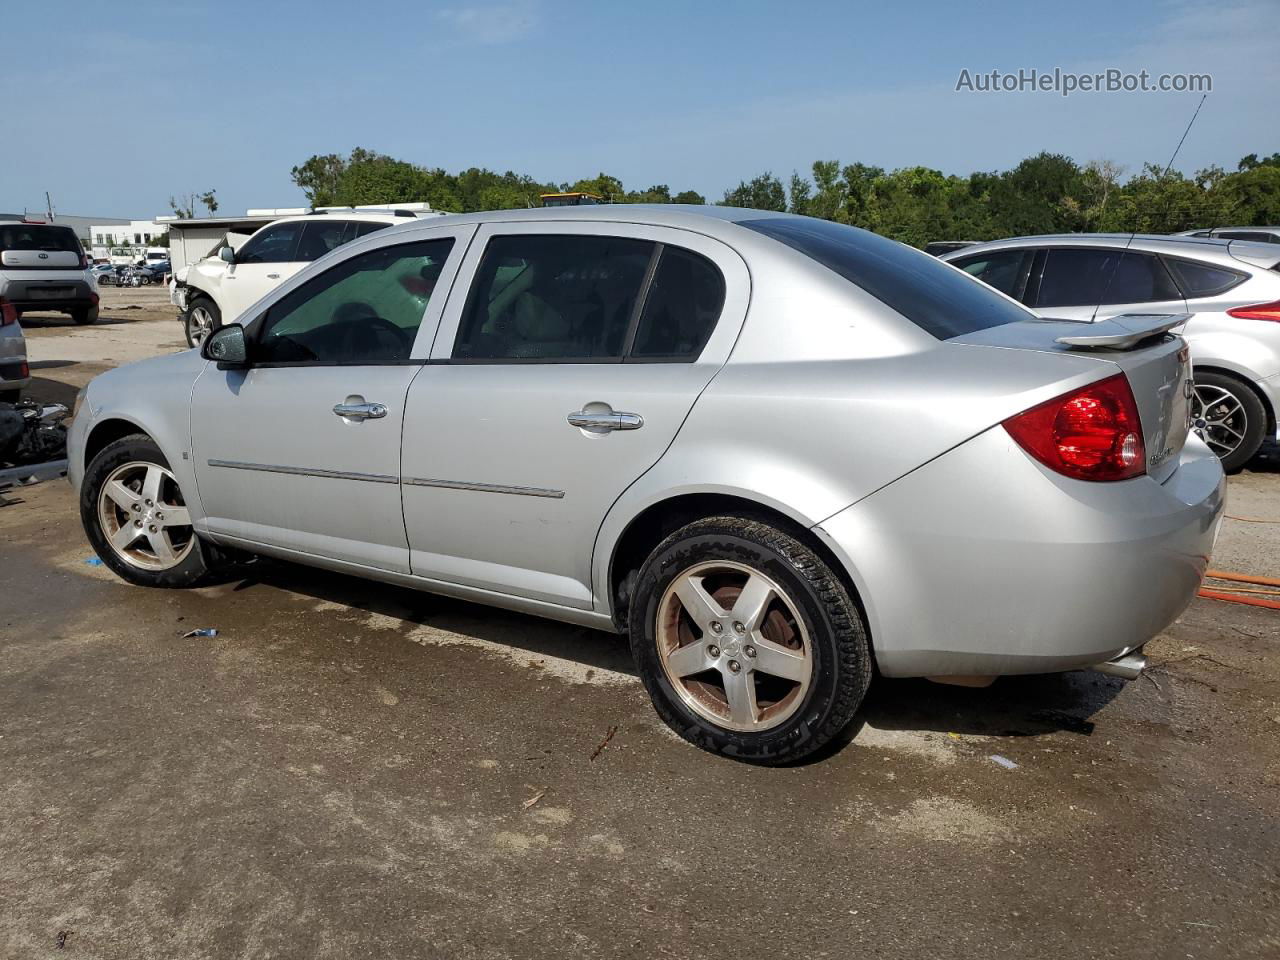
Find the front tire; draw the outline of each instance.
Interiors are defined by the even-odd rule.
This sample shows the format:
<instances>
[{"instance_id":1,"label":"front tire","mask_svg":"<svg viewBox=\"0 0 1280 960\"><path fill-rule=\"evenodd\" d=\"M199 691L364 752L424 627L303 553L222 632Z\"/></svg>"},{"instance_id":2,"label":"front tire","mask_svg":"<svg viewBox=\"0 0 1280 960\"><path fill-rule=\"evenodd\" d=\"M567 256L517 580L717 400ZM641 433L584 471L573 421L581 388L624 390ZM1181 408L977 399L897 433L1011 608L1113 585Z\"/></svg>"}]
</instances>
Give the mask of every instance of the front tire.
<instances>
[{"instance_id":1,"label":"front tire","mask_svg":"<svg viewBox=\"0 0 1280 960\"><path fill-rule=\"evenodd\" d=\"M198 347L208 335L220 328L221 324L220 310L214 302L206 297L195 297L190 302L186 311L183 315L184 333L190 347Z\"/></svg>"},{"instance_id":2,"label":"front tire","mask_svg":"<svg viewBox=\"0 0 1280 960\"><path fill-rule=\"evenodd\" d=\"M1194 397L1192 403L1193 429L1220 459L1224 471L1230 473L1238 471L1257 454L1265 438L1266 412L1257 394L1243 381L1231 375L1207 371L1195 374Z\"/></svg>"},{"instance_id":3,"label":"front tire","mask_svg":"<svg viewBox=\"0 0 1280 960\"><path fill-rule=\"evenodd\" d=\"M212 571L206 559L204 547L194 532L182 493L163 453L151 438L136 433L113 442L96 455L86 470L81 490L80 507L82 522L90 543L105 565L127 582L148 587L194 587L210 580Z\"/></svg>"},{"instance_id":4,"label":"front tire","mask_svg":"<svg viewBox=\"0 0 1280 960\"><path fill-rule=\"evenodd\" d=\"M680 736L703 749L753 763L775 765L799 761L822 749L848 727L868 687L872 671L870 648L860 613L840 579L814 551L793 536L763 522L733 515L698 520L669 535L653 552L640 570L630 609L631 643L639 672L660 717Z\"/></svg>"}]
</instances>

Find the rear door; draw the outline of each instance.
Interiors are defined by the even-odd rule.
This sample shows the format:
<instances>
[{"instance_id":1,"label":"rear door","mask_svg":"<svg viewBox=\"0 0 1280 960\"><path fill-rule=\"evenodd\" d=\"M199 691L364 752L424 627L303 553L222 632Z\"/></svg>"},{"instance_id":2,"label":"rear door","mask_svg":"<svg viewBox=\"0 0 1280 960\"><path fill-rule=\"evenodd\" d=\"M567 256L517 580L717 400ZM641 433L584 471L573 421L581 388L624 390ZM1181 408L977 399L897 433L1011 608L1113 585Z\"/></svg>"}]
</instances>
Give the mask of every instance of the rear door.
<instances>
[{"instance_id":1,"label":"rear door","mask_svg":"<svg viewBox=\"0 0 1280 960\"><path fill-rule=\"evenodd\" d=\"M1145 252L1115 248L1062 246L1044 248L1037 257L1023 297L1025 304L1042 316L1087 321L1106 319L1126 313L1177 314L1186 313L1186 304L1168 271L1157 256Z\"/></svg>"},{"instance_id":2,"label":"rear door","mask_svg":"<svg viewBox=\"0 0 1280 960\"><path fill-rule=\"evenodd\" d=\"M432 350L432 360L410 388L406 411L402 484L413 574L583 609L591 609L591 554L597 531L614 499L663 455L700 392L724 363L743 322L749 298L749 277L743 260L730 248L705 236L675 229L583 222L485 225L476 233Z\"/></svg>"}]
</instances>

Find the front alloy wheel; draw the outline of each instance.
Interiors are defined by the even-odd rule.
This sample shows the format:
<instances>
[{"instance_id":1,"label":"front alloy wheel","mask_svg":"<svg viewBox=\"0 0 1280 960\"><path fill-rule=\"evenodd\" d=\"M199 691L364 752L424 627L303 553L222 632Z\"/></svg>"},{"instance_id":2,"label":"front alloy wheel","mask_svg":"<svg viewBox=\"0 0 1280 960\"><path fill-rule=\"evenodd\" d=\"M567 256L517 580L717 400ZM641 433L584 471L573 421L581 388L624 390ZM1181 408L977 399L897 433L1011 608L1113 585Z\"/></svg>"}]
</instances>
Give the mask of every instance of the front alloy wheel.
<instances>
[{"instance_id":1,"label":"front alloy wheel","mask_svg":"<svg viewBox=\"0 0 1280 960\"><path fill-rule=\"evenodd\" d=\"M198 298L190 305L185 315L184 324L186 338L190 347L199 347L208 336L220 326L220 315L215 307L208 299Z\"/></svg>"},{"instance_id":2,"label":"front alloy wheel","mask_svg":"<svg viewBox=\"0 0 1280 960\"><path fill-rule=\"evenodd\" d=\"M177 567L194 547L194 535L189 514L172 473L158 464L134 461L116 468L101 486L98 501L99 524L113 551L124 562L148 571L163 571Z\"/></svg>"}]
</instances>

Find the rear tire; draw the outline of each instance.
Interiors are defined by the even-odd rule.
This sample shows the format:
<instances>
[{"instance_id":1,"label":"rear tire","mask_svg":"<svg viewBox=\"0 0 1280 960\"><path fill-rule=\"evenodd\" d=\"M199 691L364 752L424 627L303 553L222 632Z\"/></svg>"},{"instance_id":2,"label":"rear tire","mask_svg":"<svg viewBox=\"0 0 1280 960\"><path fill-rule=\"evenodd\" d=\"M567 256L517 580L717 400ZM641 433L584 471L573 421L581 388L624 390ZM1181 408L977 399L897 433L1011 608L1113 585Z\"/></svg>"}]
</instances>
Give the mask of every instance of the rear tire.
<instances>
[{"instance_id":1,"label":"rear tire","mask_svg":"<svg viewBox=\"0 0 1280 960\"><path fill-rule=\"evenodd\" d=\"M96 306L74 309L70 314L74 322L78 325L88 325L94 323L98 318L100 309Z\"/></svg>"},{"instance_id":2,"label":"rear tire","mask_svg":"<svg viewBox=\"0 0 1280 960\"><path fill-rule=\"evenodd\" d=\"M873 675L871 653L861 615L841 580L814 551L791 535L765 523L734 515L697 520L670 535L654 550L640 571L630 608L631 646L641 677L660 717L680 736L702 749L752 763L776 765L800 761L825 747L850 725Z\"/></svg>"},{"instance_id":3,"label":"rear tire","mask_svg":"<svg viewBox=\"0 0 1280 960\"><path fill-rule=\"evenodd\" d=\"M124 580L140 586L174 588L199 586L214 579L212 564L206 556L207 548L193 532L185 503L165 456L150 437L136 433L113 442L96 455L85 472L80 499L81 518L88 540L103 563Z\"/></svg>"},{"instance_id":4,"label":"rear tire","mask_svg":"<svg viewBox=\"0 0 1280 960\"><path fill-rule=\"evenodd\" d=\"M1195 397L1193 401L1193 429L1220 459L1224 472L1233 473L1239 470L1257 454L1265 438L1267 419L1265 408L1254 390L1241 379L1231 375L1207 371L1195 373Z\"/></svg>"},{"instance_id":5,"label":"rear tire","mask_svg":"<svg viewBox=\"0 0 1280 960\"><path fill-rule=\"evenodd\" d=\"M185 336L190 347L198 347L207 336L221 327L221 315L218 307L210 298L199 296L192 299L182 317Z\"/></svg>"}]
</instances>

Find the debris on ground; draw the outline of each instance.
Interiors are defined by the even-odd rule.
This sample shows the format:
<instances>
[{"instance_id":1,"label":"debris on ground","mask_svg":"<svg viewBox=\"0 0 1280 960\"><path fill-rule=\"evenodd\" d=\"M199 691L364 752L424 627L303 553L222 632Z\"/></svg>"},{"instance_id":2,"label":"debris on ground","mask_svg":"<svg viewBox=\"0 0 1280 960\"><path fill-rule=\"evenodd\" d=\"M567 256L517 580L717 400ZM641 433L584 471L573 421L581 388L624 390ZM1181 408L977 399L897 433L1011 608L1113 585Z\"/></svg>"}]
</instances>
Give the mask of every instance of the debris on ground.
<instances>
[{"instance_id":1,"label":"debris on ground","mask_svg":"<svg viewBox=\"0 0 1280 960\"><path fill-rule=\"evenodd\" d=\"M183 639L192 638L216 638L220 632L215 628L201 628L194 629L182 635Z\"/></svg>"},{"instance_id":2,"label":"debris on ground","mask_svg":"<svg viewBox=\"0 0 1280 960\"><path fill-rule=\"evenodd\" d=\"M57 935L55 943L57 949L65 949L67 940L71 935L71 931L65 930L61 930Z\"/></svg>"},{"instance_id":3,"label":"debris on ground","mask_svg":"<svg viewBox=\"0 0 1280 960\"><path fill-rule=\"evenodd\" d=\"M607 730L606 734L603 740L595 749L589 758L592 762L598 757L609 743L618 730L618 725L611 725Z\"/></svg>"},{"instance_id":4,"label":"debris on ground","mask_svg":"<svg viewBox=\"0 0 1280 960\"><path fill-rule=\"evenodd\" d=\"M91 566L102 566L103 562L101 558L95 555L85 558L84 563Z\"/></svg>"},{"instance_id":5,"label":"debris on ground","mask_svg":"<svg viewBox=\"0 0 1280 960\"><path fill-rule=\"evenodd\" d=\"M526 810L538 803L545 795L545 791L542 791L522 803L522 808Z\"/></svg>"},{"instance_id":6,"label":"debris on ground","mask_svg":"<svg viewBox=\"0 0 1280 960\"><path fill-rule=\"evenodd\" d=\"M1001 755L990 755L989 759L1001 766L1010 770L1017 769L1019 765L1008 758Z\"/></svg>"}]
</instances>

